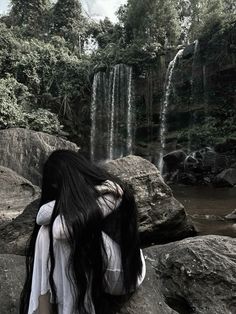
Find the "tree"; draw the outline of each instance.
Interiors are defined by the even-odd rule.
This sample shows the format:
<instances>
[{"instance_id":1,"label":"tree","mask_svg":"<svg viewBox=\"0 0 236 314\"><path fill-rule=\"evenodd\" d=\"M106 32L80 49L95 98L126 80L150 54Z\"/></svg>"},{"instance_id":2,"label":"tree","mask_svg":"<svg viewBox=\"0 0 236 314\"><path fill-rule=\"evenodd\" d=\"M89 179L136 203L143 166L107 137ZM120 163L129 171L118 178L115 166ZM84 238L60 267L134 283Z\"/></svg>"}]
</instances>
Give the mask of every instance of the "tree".
<instances>
[{"instance_id":1,"label":"tree","mask_svg":"<svg viewBox=\"0 0 236 314\"><path fill-rule=\"evenodd\" d=\"M84 31L85 33L86 23L85 19L82 14L82 8L81 3L77 0L58 0L53 9L52 17L52 21L53 25L51 30L52 34L57 35L64 37L66 41L70 43L70 45L73 50L77 50L81 53L83 37Z\"/></svg>"},{"instance_id":2,"label":"tree","mask_svg":"<svg viewBox=\"0 0 236 314\"><path fill-rule=\"evenodd\" d=\"M234 0L178 0L177 5L179 17L181 21L182 25L182 33L185 33L185 40L186 42L195 40L203 35L205 35L218 27L225 22L231 22L236 19L236 4Z\"/></svg>"},{"instance_id":3,"label":"tree","mask_svg":"<svg viewBox=\"0 0 236 314\"><path fill-rule=\"evenodd\" d=\"M122 7L118 10L118 16L121 23L123 24L127 34L127 38L132 41L133 40L142 39L147 42L157 42L164 46L167 42L170 44L174 44L178 40L180 29L180 24L178 18L178 13L173 0L151 0L147 1L143 0L128 0L128 4Z\"/></svg>"},{"instance_id":4,"label":"tree","mask_svg":"<svg viewBox=\"0 0 236 314\"><path fill-rule=\"evenodd\" d=\"M50 8L50 0L27 0L29 1L21 0L11 0L12 8L10 14L13 26L14 25L20 26L24 30L26 34L31 35L35 35L41 31L45 28L45 21Z\"/></svg>"}]
</instances>

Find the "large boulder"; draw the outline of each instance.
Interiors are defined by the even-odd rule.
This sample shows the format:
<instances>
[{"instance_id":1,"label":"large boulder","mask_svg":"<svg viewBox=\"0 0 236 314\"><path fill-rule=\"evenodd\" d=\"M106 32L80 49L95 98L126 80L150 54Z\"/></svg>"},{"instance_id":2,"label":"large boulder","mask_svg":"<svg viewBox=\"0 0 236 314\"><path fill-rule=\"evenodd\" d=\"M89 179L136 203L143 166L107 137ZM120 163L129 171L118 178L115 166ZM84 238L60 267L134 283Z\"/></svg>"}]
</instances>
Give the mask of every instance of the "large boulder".
<instances>
[{"instance_id":1,"label":"large boulder","mask_svg":"<svg viewBox=\"0 0 236 314\"><path fill-rule=\"evenodd\" d=\"M109 309L103 313L110 314L175 314L179 313L186 314L232 314L236 312L236 239L228 237L213 236L206 236L186 239L173 243L151 247L144 250L144 254L146 258L147 272L146 277L140 288L129 298L123 298L111 297L106 300ZM0 255L0 292L1 314L17 313L18 302L23 283L24 273L24 258L12 255Z\"/></svg>"},{"instance_id":2,"label":"large boulder","mask_svg":"<svg viewBox=\"0 0 236 314\"><path fill-rule=\"evenodd\" d=\"M41 176L43 163L44 163L47 157L53 150L58 149L66 149L77 150L79 149L76 144L70 142L63 139L59 137L40 132L25 129L17 128L12 129L0 130L0 164L13 170L36 185L40 185Z\"/></svg>"},{"instance_id":3,"label":"large boulder","mask_svg":"<svg viewBox=\"0 0 236 314\"><path fill-rule=\"evenodd\" d=\"M0 194L0 223L2 223L16 217L24 210L26 206L34 200L39 197L40 189L36 186L34 186L31 182L20 176L10 169L0 166L0 187L1 185Z\"/></svg>"},{"instance_id":4,"label":"large boulder","mask_svg":"<svg viewBox=\"0 0 236 314\"><path fill-rule=\"evenodd\" d=\"M148 259L146 262L147 269L147 273L143 283L135 293L128 297L119 297L105 296L103 302L105 308L103 312L105 314L159 314L178 314L166 304L160 289L155 270ZM14 255L0 254L0 292L1 314L15 314L19 313L19 298L23 285L25 273L25 268L24 257Z\"/></svg>"},{"instance_id":5,"label":"large boulder","mask_svg":"<svg viewBox=\"0 0 236 314\"><path fill-rule=\"evenodd\" d=\"M158 169L150 162L140 157L131 155L126 157L111 161L105 164L105 168L111 173L117 176L130 185L131 185L134 191L139 213L139 218L141 238L143 244L158 243L165 243L170 241L177 240L192 235L196 233L192 223L186 215L183 205L174 198L171 189L164 182Z\"/></svg>"},{"instance_id":6,"label":"large boulder","mask_svg":"<svg viewBox=\"0 0 236 314\"><path fill-rule=\"evenodd\" d=\"M201 237L189 238L181 241L165 245L148 248L146 252L148 259L152 261L153 267L155 267L158 276L157 280L161 283L161 290L167 303L179 313L212 314L231 314L236 313L236 239L228 237L216 236L205 236Z\"/></svg>"},{"instance_id":7,"label":"large boulder","mask_svg":"<svg viewBox=\"0 0 236 314\"><path fill-rule=\"evenodd\" d=\"M164 155L163 159L167 167L168 171L172 171L178 169L185 160L187 156L185 152L182 150L176 150Z\"/></svg>"}]
</instances>

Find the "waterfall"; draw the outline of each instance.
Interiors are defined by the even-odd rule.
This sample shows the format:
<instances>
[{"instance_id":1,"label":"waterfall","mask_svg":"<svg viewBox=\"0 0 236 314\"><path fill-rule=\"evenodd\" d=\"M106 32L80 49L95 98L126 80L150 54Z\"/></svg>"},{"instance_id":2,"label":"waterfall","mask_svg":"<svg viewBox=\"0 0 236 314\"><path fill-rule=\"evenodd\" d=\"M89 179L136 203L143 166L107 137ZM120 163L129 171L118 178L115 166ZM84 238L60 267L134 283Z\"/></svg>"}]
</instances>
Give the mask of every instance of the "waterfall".
<instances>
[{"instance_id":1,"label":"waterfall","mask_svg":"<svg viewBox=\"0 0 236 314\"><path fill-rule=\"evenodd\" d=\"M177 53L174 58L169 64L166 74L164 91L165 91L164 101L162 103L160 117L161 124L160 127L160 142L161 146L159 159L158 166L160 172L162 175L163 169L163 157L165 148L166 140L165 136L166 136L167 127L166 118L168 111L169 99L171 91L172 82L172 78L176 62L183 52L183 48L177 52Z\"/></svg>"},{"instance_id":2,"label":"waterfall","mask_svg":"<svg viewBox=\"0 0 236 314\"><path fill-rule=\"evenodd\" d=\"M199 45L199 41L198 39L194 41L194 50L193 57L192 66L191 89L191 103L193 106L193 108L195 103L194 90L194 84L195 82L194 77L194 73L196 65L197 54ZM195 124L194 117L193 118L191 113L191 117L189 118L189 122L188 139L188 143L187 150L189 154L191 150L191 135L190 128Z\"/></svg>"},{"instance_id":3,"label":"waterfall","mask_svg":"<svg viewBox=\"0 0 236 314\"><path fill-rule=\"evenodd\" d=\"M91 160L94 160L95 143L96 127L96 119L97 101L97 91L98 81L100 76L99 73L96 73L94 77L92 91L91 112L90 110L91 116L91 125L90 144L90 152Z\"/></svg>"},{"instance_id":4,"label":"waterfall","mask_svg":"<svg viewBox=\"0 0 236 314\"><path fill-rule=\"evenodd\" d=\"M110 117L111 115L110 123L111 127L110 125L109 143L109 159L113 159L114 149L114 131L115 107L115 97L116 85L117 75L119 68L119 66L115 66L114 71L112 89L112 93L111 108L111 112Z\"/></svg>"},{"instance_id":5,"label":"waterfall","mask_svg":"<svg viewBox=\"0 0 236 314\"><path fill-rule=\"evenodd\" d=\"M132 153L134 128L133 130L134 121L133 94L132 68L123 64L118 64L111 68L105 72L99 72L94 76L93 89L93 93L91 105L91 119L92 123L91 128L91 158L98 160L104 160L117 158Z\"/></svg>"},{"instance_id":6,"label":"waterfall","mask_svg":"<svg viewBox=\"0 0 236 314\"><path fill-rule=\"evenodd\" d=\"M127 152L128 154L132 154L133 137L132 136L133 131L132 128L132 68L130 67L128 71L129 75L127 76L129 77L128 84L128 104L127 121Z\"/></svg>"}]
</instances>

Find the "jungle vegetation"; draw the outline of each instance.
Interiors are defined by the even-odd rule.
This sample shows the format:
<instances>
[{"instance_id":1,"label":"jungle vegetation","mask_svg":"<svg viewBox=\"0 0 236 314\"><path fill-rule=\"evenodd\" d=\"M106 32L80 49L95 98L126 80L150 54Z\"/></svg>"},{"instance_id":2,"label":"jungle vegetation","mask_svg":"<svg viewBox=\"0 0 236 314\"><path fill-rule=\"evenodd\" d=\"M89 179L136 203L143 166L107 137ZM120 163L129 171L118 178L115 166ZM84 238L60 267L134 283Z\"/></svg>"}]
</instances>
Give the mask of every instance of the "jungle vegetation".
<instances>
[{"instance_id":1,"label":"jungle vegetation","mask_svg":"<svg viewBox=\"0 0 236 314\"><path fill-rule=\"evenodd\" d=\"M157 55L165 50L189 43L200 37L210 37L219 31L223 32L230 28L235 21L236 5L234 0L128 0L126 5L121 6L117 12L117 22L113 23L107 18L100 21L95 21L85 14L78 0L58 0L55 4L48 0L12 0L10 9L8 14L0 17L0 128L19 127L24 127L56 134L66 135L70 134L70 139L81 144L89 127L88 122L92 77L95 69L120 62L124 62L131 65L155 62ZM96 43L97 49L91 52L86 48L90 42Z\"/></svg>"}]
</instances>

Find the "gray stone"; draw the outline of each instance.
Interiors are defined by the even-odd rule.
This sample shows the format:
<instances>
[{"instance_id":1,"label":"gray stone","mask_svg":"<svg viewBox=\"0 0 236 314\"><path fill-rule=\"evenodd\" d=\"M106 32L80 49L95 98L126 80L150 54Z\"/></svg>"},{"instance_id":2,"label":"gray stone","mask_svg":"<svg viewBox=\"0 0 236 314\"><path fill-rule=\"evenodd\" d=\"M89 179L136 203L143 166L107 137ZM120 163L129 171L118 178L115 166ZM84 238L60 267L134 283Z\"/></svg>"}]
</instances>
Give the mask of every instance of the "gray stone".
<instances>
[{"instance_id":1,"label":"gray stone","mask_svg":"<svg viewBox=\"0 0 236 314\"><path fill-rule=\"evenodd\" d=\"M201 237L189 238L181 241L165 245L148 248L145 252L155 268L158 276L157 281L160 281L161 289L167 303L178 312L189 314L193 313L198 314L231 314L236 313L236 239L228 237L216 236L205 236Z\"/></svg>"},{"instance_id":2,"label":"gray stone","mask_svg":"<svg viewBox=\"0 0 236 314\"><path fill-rule=\"evenodd\" d=\"M185 152L181 150L176 150L166 154L163 158L164 162L168 169L168 171L172 171L176 169L180 166L181 163L183 163L187 156Z\"/></svg>"},{"instance_id":3,"label":"gray stone","mask_svg":"<svg viewBox=\"0 0 236 314\"><path fill-rule=\"evenodd\" d=\"M38 198L40 193L40 189L36 186L34 186L31 182L20 176L10 169L0 166L0 187L1 185L0 194L0 223L10 220L15 217L22 213L26 206L34 200Z\"/></svg>"},{"instance_id":4,"label":"gray stone","mask_svg":"<svg viewBox=\"0 0 236 314\"><path fill-rule=\"evenodd\" d=\"M139 218L141 238L142 242L146 244L155 243L164 243L186 237L195 234L195 230L191 221L187 217L183 205L178 202L173 196L171 189L165 184L158 169L150 162L140 157L130 155L129 156L108 162L105 166L108 171L119 177L127 183L131 185L134 191L139 213Z\"/></svg>"},{"instance_id":5,"label":"gray stone","mask_svg":"<svg viewBox=\"0 0 236 314\"><path fill-rule=\"evenodd\" d=\"M146 277L140 288L132 295L128 298L120 297L110 297L107 302L108 308L107 314L174 314L178 313L185 314L234 314L236 311L236 239L228 237L216 236L206 236L186 239L173 243L151 247L144 250L144 254L146 259L147 271ZM18 256L1 254L0 257L0 292L1 314L17 313L19 296L22 288L24 277L24 258Z\"/></svg>"},{"instance_id":6,"label":"gray stone","mask_svg":"<svg viewBox=\"0 0 236 314\"><path fill-rule=\"evenodd\" d=\"M35 222L35 219L39 204L39 200L35 200L26 207L22 214L18 216L10 222L6 224L0 225L0 252L2 253L15 254L24 255L27 241L32 232L33 227Z\"/></svg>"},{"instance_id":7,"label":"gray stone","mask_svg":"<svg viewBox=\"0 0 236 314\"><path fill-rule=\"evenodd\" d=\"M10 255L0 254L0 310L1 314L19 314L19 299L21 291L23 286L25 271L25 264L24 262L25 258L20 256L14 255Z\"/></svg>"},{"instance_id":8,"label":"gray stone","mask_svg":"<svg viewBox=\"0 0 236 314\"><path fill-rule=\"evenodd\" d=\"M236 185L236 168L230 168L223 171L217 175L214 181L214 184L217 186L232 186Z\"/></svg>"},{"instance_id":9,"label":"gray stone","mask_svg":"<svg viewBox=\"0 0 236 314\"><path fill-rule=\"evenodd\" d=\"M12 129L0 130L0 164L13 170L36 185L40 185L42 167L45 161L48 156L53 150L60 149L66 149L77 150L79 149L76 144L70 142L63 139L59 137L40 132L25 129L17 128Z\"/></svg>"}]
</instances>

